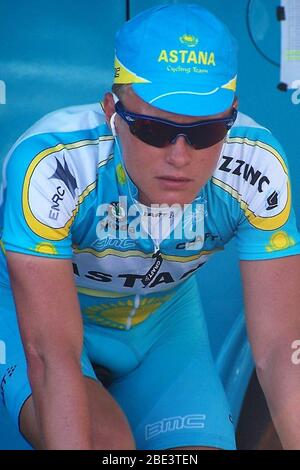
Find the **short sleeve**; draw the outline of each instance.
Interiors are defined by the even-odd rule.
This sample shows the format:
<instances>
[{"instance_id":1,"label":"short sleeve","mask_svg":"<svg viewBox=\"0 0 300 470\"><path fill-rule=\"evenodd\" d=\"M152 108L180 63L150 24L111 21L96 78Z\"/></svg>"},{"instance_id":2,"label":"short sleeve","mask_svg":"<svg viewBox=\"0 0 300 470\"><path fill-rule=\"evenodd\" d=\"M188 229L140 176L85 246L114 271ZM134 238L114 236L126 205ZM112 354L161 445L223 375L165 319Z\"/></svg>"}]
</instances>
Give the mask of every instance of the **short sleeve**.
<instances>
[{"instance_id":1,"label":"short sleeve","mask_svg":"<svg viewBox=\"0 0 300 470\"><path fill-rule=\"evenodd\" d=\"M13 151L8 161L6 172L6 187L5 191L2 240L5 249L26 254L41 256L64 258L72 258L71 228L75 217L77 204L76 197L76 180L72 172L71 165L65 152L64 145L56 141L53 135L37 135L22 141Z\"/></svg>"},{"instance_id":2,"label":"short sleeve","mask_svg":"<svg viewBox=\"0 0 300 470\"><path fill-rule=\"evenodd\" d=\"M244 188L240 189L241 199L241 215L236 234L239 256L241 260L253 260L279 258L296 254L300 254L300 237L296 222L295 215L292 205L292 194L287 159L281 146L275 138L269 133L262 133L262 138L256 140L251 147L251 140L246 151L253 153L247 160L249 165L243 169L245 175Z\"/></svg>"}]
</instances>

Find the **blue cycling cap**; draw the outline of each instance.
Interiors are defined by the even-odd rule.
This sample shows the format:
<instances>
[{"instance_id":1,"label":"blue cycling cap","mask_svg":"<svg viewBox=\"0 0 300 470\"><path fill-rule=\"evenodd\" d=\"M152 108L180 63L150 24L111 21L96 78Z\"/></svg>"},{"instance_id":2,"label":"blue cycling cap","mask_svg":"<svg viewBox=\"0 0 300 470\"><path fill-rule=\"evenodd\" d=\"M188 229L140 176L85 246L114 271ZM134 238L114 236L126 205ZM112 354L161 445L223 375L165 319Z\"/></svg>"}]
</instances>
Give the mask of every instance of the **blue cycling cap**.
<instances>
[{"instance_id":1,"label":"blue cycling cap","mask_svg":"<svg viewBox=\"0 0 300 470\"><path fill-rule=\"evenodd\" d=\"M170 4L152 8L142 12L124 24L117 34L116 39L115 74L114 84L130 84L137 95L149 104L169 112L194 116L204 116L220 113L228 109L233 103L236 88L237 68L237 43L225 25L206 9L195 4Z\"/></svg>"}]
</instances>

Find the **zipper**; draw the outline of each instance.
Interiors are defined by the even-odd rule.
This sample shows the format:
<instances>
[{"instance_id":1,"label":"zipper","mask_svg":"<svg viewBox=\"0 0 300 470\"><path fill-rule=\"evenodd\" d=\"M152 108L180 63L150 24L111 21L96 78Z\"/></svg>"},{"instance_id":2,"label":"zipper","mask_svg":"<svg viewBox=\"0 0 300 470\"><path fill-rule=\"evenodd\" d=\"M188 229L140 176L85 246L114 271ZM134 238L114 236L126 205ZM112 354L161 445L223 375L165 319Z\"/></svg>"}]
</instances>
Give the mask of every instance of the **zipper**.
<instances>
[{"instance_id":1,"label":"zipper","mask_svg":"<svg viewBox=\"0 0 300 470\"><path fill-rule=\"evenodd\" d=\"M136 312L140 305L140 295L138 294L136 294L134 300L134 304L132 309L129 314L127 321L126 328L126 330L129 330L131 328L132 324L132 320L136 313Z\"/></svg>"}]
</instances>

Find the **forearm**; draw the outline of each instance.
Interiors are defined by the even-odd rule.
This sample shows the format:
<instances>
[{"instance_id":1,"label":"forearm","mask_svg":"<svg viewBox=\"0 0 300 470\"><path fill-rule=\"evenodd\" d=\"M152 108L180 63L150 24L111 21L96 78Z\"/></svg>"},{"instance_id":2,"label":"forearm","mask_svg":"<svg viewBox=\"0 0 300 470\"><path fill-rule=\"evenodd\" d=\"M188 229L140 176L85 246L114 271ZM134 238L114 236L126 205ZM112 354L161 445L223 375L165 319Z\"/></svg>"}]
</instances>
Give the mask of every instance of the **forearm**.
<instances>
[{"instance_id":1,"label":"forearm","mask_svg":"<svg viewBox=\"0 0 300 470\"><path fill-rule=\"evenodd\" d=\"M275 426L284 449L300 450L300 402L299 398L300 388L300 365L294 365L291 359L292 350L290 350L288 346L284 348L284 352L278 348L276 352L273 352L268 361L265 362L264 366L257 368L258 377L266 398L273 422Z\"/></svg>"},{"instance_id":2,"label":"forearm","mask_svg":"<svg viewBox=\"0 0 300 470\"><path fill-rule=\"evenodd\" d=\"M43 444L45 449L92 449L91 422L88 406L88 398L84 379L79 366L73 359L69 360L41 362L39 358L30 358L29 375L33 392L33 397L38 423L41 431Z\"/></svg>"},{"instance_id":3,"label":"forearm","mask_svg":"<svg viewBox=\"0 0 300 470\"><path fill-rule=\"evenodd\" d=\"M38 423L43 442L43 446L48 449L88 449L92 448L91 439L91 431L87 392L80 367L80 356L82 348L83 332L81 313L74 281L72 265L70 260L60 260L37 257L8 252L7 256L10 276L16 304L21 334L28 365L28 372L33 394L34 405Z\"/></svg>"}]
</instances>

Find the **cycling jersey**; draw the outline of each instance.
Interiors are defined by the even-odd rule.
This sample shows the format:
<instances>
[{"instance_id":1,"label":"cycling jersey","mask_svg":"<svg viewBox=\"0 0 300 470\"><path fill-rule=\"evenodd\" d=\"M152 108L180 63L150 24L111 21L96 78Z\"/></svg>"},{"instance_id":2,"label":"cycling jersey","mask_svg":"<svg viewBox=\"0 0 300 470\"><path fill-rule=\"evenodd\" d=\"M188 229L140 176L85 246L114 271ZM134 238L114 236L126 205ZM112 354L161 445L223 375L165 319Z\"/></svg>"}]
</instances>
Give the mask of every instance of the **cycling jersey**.
<instances>
[{"instance_id":1,"label":"cycling jersey","mask_svg":"<svg viewBox=\"0 0 300 470\"><path fill-rule=\"evenodd\" d=\"M212 177L200 191L195 201L202 204L204 221L202 232L193 238L175 237L169 236L159 242L160 255L158 264L153 256L158 247L152 238L127 236L122 227L119 198L127 198L128 206L132 206L137 189L126 173L120 149L107 126L100 104L68 108L49 114L27 131L14 146L4 165L3 185L0 197L0 226L4 227L2 237L4 249L32 255L73 259L75 281L79 291L90 295L127 296L137 295L138 304L145 295L164 296L198 270L212 254L221 249L232 237L236 237L240 259L251 260L276 258L299 253L299 238L291 206L291 191L287 166L282 148L270 132L240 113L223 146L216 169ZM111 237L109 232L103 234L103 221L122 230L123 237ZM99 210L104 205L112 209L108 217Z\"/></svg>"},{"instance_id":2,"label":"cycling jersey","mask_svg":"<svg viewBox=\"0 0 300 470\"><path fill-rule=\"evenodd\" d=\"M194 272L216 251L221 249L235 235L237 239L240 258L247 260L275 258L298 252L298 236L291 207L291 192L286 161L282 149L271 133L240 113L223 146L217 167L212 177L200 191L199 197L204 206L204 235L194 251L191 242L186 250L186 240L166 239L159 244L163 262L156 276L150 284L144 285L142 276L153 264L154 243L151 239L97 237L102 216L97 213L100 204L117 205L121 195L125 196L132 202L131 188L136 189L127 176L120 153L107 126L100 106L96 104L67 108L50 114L41 120L22 136L9 154L4 166L3 185L0 197L0 226L4 227L2 238L4 247L8 250L40 256L63 258L73 258L75 279L78 289L101 290L128 295L161 292L176 286Z\"/></svg>"},{"instance_id":3,"label":"cycling jersey","mask_svg":"<svg viewBox=\"0 0 300 470\"><path fill-rule=\"evenodd\" d=\"M208 446L229 449L235 448L234 429L226 397L210 352L204 316L194 274L216 251L221 250L232 237L236 236L240 260L254 260L276 258L300 253L300 242L291 205L291 191L287 166L282 149L271 133L240 113L223 146L215 172L199 193L187 211L148 208L138 203L138 190L124 168L120 143L111 135L100 106L96 104L69 108L49 114L25 133L14 146L5 161L0 199L0 224L2 228L0 258L0 330L7 352L7 363L0 365L0 389L3 402L17 426L22 407L31 392L25 355L18 326L16 310L7 272L5 250L40 256L72 259L84 329L84 344L81 361L83 375L96 379L91 362L99 364L110 372L112 381L108 389L128 418L138 449L162 449L185 446ZM130 211L132 207L141 214L139 227ZM149 231L148 219L155 221Z\"/></svg>"}]
</instances>

